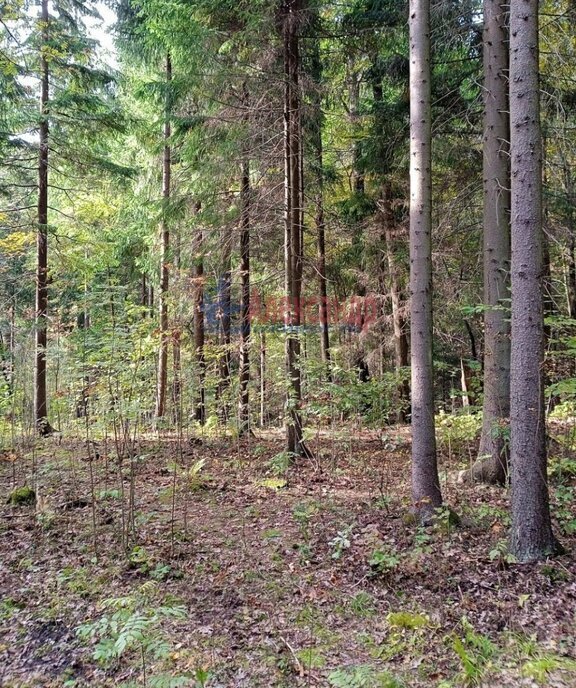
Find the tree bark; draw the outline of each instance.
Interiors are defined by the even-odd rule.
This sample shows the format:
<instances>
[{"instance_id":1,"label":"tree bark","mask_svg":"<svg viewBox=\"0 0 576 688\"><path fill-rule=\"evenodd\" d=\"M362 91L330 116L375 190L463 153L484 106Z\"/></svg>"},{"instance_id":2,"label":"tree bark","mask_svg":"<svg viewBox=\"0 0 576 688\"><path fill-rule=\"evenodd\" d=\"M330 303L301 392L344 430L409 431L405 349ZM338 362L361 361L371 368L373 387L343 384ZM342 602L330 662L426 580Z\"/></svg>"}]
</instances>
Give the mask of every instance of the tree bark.
<instances>
[{"instance_id":1,"label":"tree bark","mask_svg":"<svg viewBox=\"0 0 576 688\"><path fill-rule=\"evenodd\" d=\"M315 223L317 235L317 265L319 304L319 322L321 355L326 371L327 381L332 382L329 326L326 265L324 195L323 148L322 132L323 116L320 90L322 74L322 66L318 42L315 38L312 57L312 77L314 81L314 87L312 105L313 110L311 118L311 138L314 156L314 166L316 190L314 199L315 207Z\"/></svg>"},{"instance_id":2,"label":"tree bark","mask_svg":"<svg viewBox=\"0 0 576 688\"><path fill-rule=\"evenodd\" d=\"M250 350L251 328L250 305L250 206L251 200L249 159L245 158L242 163L241 178L241 207L240 260L241 290L241 298L240 317L241 321L240 344L240 384L239 407L239 435L245 434L250 431L249 385L250 381Z\"/></svg>"},{"instance_id":3,"label":"tree bark","mask_svg":"<svg viewBox=\"0 0 576 688\"><path fill-rule=\"evenodd\" d=\"M435 432L432 343L432 271L431 248L431 96L430 39L430 0L410 0L409 10L410 58L410 281L411 303L412 449L412 490L413 508L422 521L431 519L434 509L442 504L442 500L437 467Z\"/></svg>"},{"instance_id":4,"label":"tree bark","mask_svg":"<svg viewBox=\"0 0 576 688\"><path fill-rule=\"evenodd\" d=\"M520 0L511 6L510 19L511 221L512 253L511 281L512 289L511 404L511 503L512 523L510 537L510 550L520 563L544 558L557 551L557 544L552 531L548 497L543 377L544 339L542 286L543 255L542 208L542 159L539 94L538 0Z\"/></svg>"},{"instance_id":5,"label":"tree bark","mask_svg":"<svg viewBox=\"0 0 576 688\"><path fill-rule=\"evenodd\" d=\"M287 388L286 411L286 450L296 456L310 455L303 441L303 431L301 415L301 402L302 396L300 358L301 293L302 267L302 243L301 172L299 68L300 64L298 30L301 8L301 0L282 0L285 92L284 97L285 217L285 282L286 300L285 319Z\"/></svg>"},{"instance_id":6,"label":"tree bark","mask_svg":"<svg viewBox=\"0 0 576 688\"><path fill-rule=\"evenodd\" d=\"M179 429L182 419L182 376L181 353L181 325L179 317L177 316L173 325L172 332L173 366L172 394L173 414L175 424ZM179 233L176 233L175 239L174 256L173 264L174 268L175 281L179 281L181 265L181 242Z\"/></svg>"},{"instance_id":7,"label":"tree bark","mask_svg":"<svg viewBox=\"0 0 576 688\"><path fill-rule=\"evenodd\" d=\"M360 168L360 161L361 153L360 146L356 130L360 117L360 77L359 73L355 67L353 58L349 58L347 65L347 73L349 105L349 119L354 135L354 140L352 166L352 192L360 195L364 194L365 188L365 178L363 173Z\"/></svg>"},{"instance_id":8,"label":"tree bark","mask_svg":"<svg viewBox=\"0 0 576 688\"><path fill-rule=\"evenodd\" d=\"M389 183L384 183L381 211L384 234L384 240L389 278L389 293L391 303L396 373L409 366L409 349L406 320L402 312L402 294L398 266L395 258L397 241L395 235L396 225L392 205L392 191ZM410 388L407 380L398 386L399 406L396 416L398 422L406 423L410 402Z\"/></svg>"},{"instance_id":9,"label":"tree bark","mask_svg":"<svg viewBox=\"0 0 576 688\"><path fill-rule=\"evenodd\" d=\"M484 82L484 129L483 152L484 202L483 219L484 313L485 343L484 347L483 406L483 423L477 461L463 476L464 481L503 484L507 481L509 452L506 433L510 412L510 324L507 309L509 294L510 246L510 185L509 140L510 136L508 90L508 5L498 0L484 0L484 34L483 38Z\"/></svg>"},{"instance_id":10,"label":"tree bark","mask_svg":"<svg viewBox=\"0 0 576 688\"><path fill-rule=\"evenodd\" d=\"M231 338L231 236L228 228L223 228L221 232L221 241L222 263L221 272L218 282L218 309L219 341L220 351L218 364L219 372L219 378L217 390L217 395L219 407L220 422L227 422L229 415L229 406L228 391L230 383L231 354L230 350Z\"/></svg>"},{"instance_id":11,"label":"tree bark","mask_svg":"<svg viewBox=\"0 0 576 688\"><path fill-rule=\"evenodd\" d=\"M576 242L574 232L574 222L572 217L571 219L571 233L568 248L568 278L567 283L568 303L569 317L576 320Z\"/></svg>"},{"instance_id":12,"label":"tree bark","mask_svg":"<svg viewBox=\"0 0 576 688\"><path fill-rule=\"evenodd\" d=\"M42 0L41 7L42 41L40 59L40 109L37 218L38 222L37 237L37 253L35 307L36 325L34 381L34 415L37 432L45 437L54 431L48 420L47 407L47 374L46 357L47 335L48 293L48 175L49 153L49 126L48 119L49 97L49 65L44 50L49 44L49 15L48 0Z\"/></svg>"},{"instance_id":13,"label":"tree bark","mask_svg":"<svg viewBox=\"0 0 576 688\"><path fill-rule=\"evenodd\" d=\"M266 393L267 389L266 380L266 338L264 330L260 330L260 335L260 426L265 427L267 423L266 402Z\"/></svg>"},{"instance_id":14,"label":"tree bark","mask_svg":"<svg viewBox=\"0 0 576 688\"><path fill-rule=\"evenodd\" d=\"M161 241L160 289L158 298L159 310L160 342L158 361L157 386L155 417L162 418L165 414L167 379L169 334L168 294L169 282L169 261L170 233L167 215L171 192L171 150L170 141L171 133L170 110L170 96L168 92L172 78L172 67L170 55L167 53L165 67L165 84L167 89L164 128L163 134L164 142L163 154L162 207L162 216L160 229Z\"/></svg>"},{"instance_id":15,"label":"tree bark","mask_svg":"<svg viewBox=\"0 0 576 688\"><path fill-rule=\"evenodd\" d=\"M197 377L198 387L196 391L196 398L194 408L194 420L204 426L206 419L205 394L205 359L204 346L205 338L204 315L204 275L203 252L203 231L200 225L196 230L194 241L193 259L194 305L193 323L194 329L194 354L197 371ZM200 213L201 205L196 203L196 214Z\"/></svg>"}]
</instances>

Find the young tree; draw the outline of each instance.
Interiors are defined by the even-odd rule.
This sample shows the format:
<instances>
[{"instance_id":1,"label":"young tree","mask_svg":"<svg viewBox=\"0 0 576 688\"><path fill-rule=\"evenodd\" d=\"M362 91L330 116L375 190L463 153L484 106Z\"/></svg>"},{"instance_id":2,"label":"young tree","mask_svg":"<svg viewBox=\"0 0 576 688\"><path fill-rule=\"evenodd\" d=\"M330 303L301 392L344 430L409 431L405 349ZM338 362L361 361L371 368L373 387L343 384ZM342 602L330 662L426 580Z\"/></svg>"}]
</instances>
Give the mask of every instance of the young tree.
<instances>
[{"instance_id":1,"label":"young tree","mask_svg":"<svg viewBox=\"0 0 576 688\"><path fill-rule=\"evenodd\" d=\"M206 372L206 364L204 347L205 341L204 300L204 234L201 224L202 220L199 218L193 239L193 268L192 272L193 286L193 320L194 342L194 357L197 373L197 387L195 395L194 420L204 426L206 419L205 376ZM195 211L196 218L201 210L201 205L197 201Z\"/></svg>"},{"instance_id":2,"label":"young tree","mask_svg":"<svg viewBox=\"0 0 576 688\"><path fill-rule=\"evenodd\" d=\"M250 196L251 192L250 185L250 169L249 160L247 154L241 164L241 184L240 251L241 295L240 318L240 387L239 410L239 433L244 434L250 431L250 409L249 400L251 316L250 311L250 207L251 203ZM248 106L247 99L244 106Z\"/></svg>"},{"instance_id":3,"label":"young tree","mask_svg":"<svg viewBox=\"0 0 576 688\"><path fill-rule=\"evenodd\" d=\"M394 214L392 206L392 193L390 183L384 183L382 193L381 213L383 228L383 243L385 247L386 259L388 268L389 292L392 314L395 367L397 372L409 366L409 345L407 333L407 326L401 303L402 291L400 285L400 269L397 258L399 243L397 236L399 229L394 219ZM409 386L407 380L400 383L398 391L399 410L396 415L398 422L406 422L406 408L409 404L410 396Z\"/></svg>"},{"instance_id":4,"label":"young tree","mask_svg":"<svg viewBox=\"0 0 576 688\"><path fill-rule=\"evenodd\" d=\"M410 0L409 9L410 85L410 281L411 303L411 356L412 460L412 496L414 509L421 519L428 520L433 512L442 502L437 466L434 413L432 311L431 211L431 79L430 56L430 0Z\"/></svg>"},{"instance_id":5,"label":"young tree","mask_svg":"<svg viewBox=\"0 0 576 688\"><path fill-rule=\"evenodd\" d=\"M310 73L312 80L312 111L310 117L310 138L313 158L312 165L314 173L315 192L314 196L315 214L314 219L317 235L317 266L319 305L320 348L322 360L326 368L327 381L332 381L330 346L327 279L326 272L326 228L324 206L323 140L322 133L324 118L322 110L322 63L320 55L320 42L318 37L313 37ZM310 29L318 31L320 27L317 13L315 13Z\"/></svg>"},{"instance_id":6,"label":"young tree","mask_svg":"<svg viewBox=\"0 0 576 688\"><path fill-rule=\"evenodd\" d=\"M169 278L169 256L170 234L167 215L171 192L171 147L170 142L171 132L170 109L170 95L169 91L172 78L172 65L169 52L166 56L165 68L166 96L165 117L163 134L164 140L162 168L162 200L163 204L160 230L161 238L160 283L159 304L160 344L158 360L157 390L155 415L158 419L165 415L165 408L167 381L169 333L168 298Z\"/></svg>"},{"instance_id":7,"label":"young tree","mask_svg":"<svg viewBox=\"0 0 576 688\"><path fill-rule=\"evenodd\" d=\"M95 41L89 39L83 21L86 16L98 17L91 0L40 0L34 3L8 2L2 9L0 40L0 159L0 194L3 202L1 229L3 236L11 232L33 232L36 240L34 277L26 275L28 287L23 285L18 290L20 304L27 308L34 302L34 363L32 381L32 418L36 431L42 436L54 431L49 421L49 322L60 317L56 306L49 311L49 289L54 276L50 274L49 253L50 236L58 235L58 251L68 238L66 218L76 217L80 197L89 189L94 191L94 173L104 171L126 173L111 161L109 134L122 128L123 119L114 102L110 76L99 64ZM78 317L78 327L87 326L90 318ZM36 17L32 15L32 6L40 8ZM14 294L10 308L17 303Z\"/></svg>"},{"instance_id":8,"label":"young tree","mask_svg":"<svg viewBox=\"0 0 576 688\"><path fill-rule=\"evenodd\" d=\"M230 347L231 341L231 233L228 227L220 229L220 240L221 262L217 286L218 292L218 307L219 341L220 351L218 364L219 376L217 391L217 396L219 404L219 415L221 422L227 422L229 414L229 402L227 393L230 385L231 353Z\"/></svg>"},{"instance_id":9,"label":"young tree","mask_svg":"<svg viewBox=\"0 0 576 688\"><path fill-rule=\"evenodd\" d=\"M40 28L42 40L40 47L40 118L39 133L37 243L36 268L36 286L35 307L36 319L34 385L34 416L37 429L41 435L50 435L53 430L48 420L47 397L47 380L46 357L48 301L48 181L49 159L49 65L48 61L50 34L50 20L48 0L41 0Z\"/></svg>"},{"instance_id":10,"label":"young tree","mask_svg":"<svg viewBox=\"0 0 576 688\"><path fill-rule=\"evenodd\" d=\"M508 470L508 448L505 435L510 413L510 326L508 314L510 255L510 197L509 186L510 174L509 142L510 134L508 100L508 5L498 0L484 0L483 68L484 72L484 129L483 152L484 201L483 220L484 311L484 378L483 423L477 463L463 476L466 480L505 484Z\"/></svg>"},{"instance_id":11,"label":"young tree","mask_svg":"<svg viewBox=\"0 0 576 688\"><path fill-rule=\"evenodd\" d=\"M511 225L512 253L511 283L512 289L511 403L511 452L512 522L510 540L510 551L521 562L542 559L554 553L558 547L551 528L547 479L547 464L543 377L544 338L542 283L543 262L542 245L542 148L540 123L539 78L538 0L522 0L511 5L510 18Z\"/></svg>"}]
</instances>

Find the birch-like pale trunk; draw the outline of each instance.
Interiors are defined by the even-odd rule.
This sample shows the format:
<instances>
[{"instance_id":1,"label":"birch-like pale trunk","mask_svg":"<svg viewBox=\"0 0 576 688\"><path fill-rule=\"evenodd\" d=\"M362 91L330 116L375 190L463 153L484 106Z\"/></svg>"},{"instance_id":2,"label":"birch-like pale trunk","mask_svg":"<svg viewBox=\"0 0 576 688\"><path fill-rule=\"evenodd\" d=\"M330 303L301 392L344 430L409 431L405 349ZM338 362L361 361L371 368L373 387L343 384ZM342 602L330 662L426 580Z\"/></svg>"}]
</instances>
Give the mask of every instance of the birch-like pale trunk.
<instances>
[{"instance_id":1,"label":"birch-like pale trunk","mask_svg":"<svg viewBox=\"0 0 576 688\"><path fill-rule=\"evenodd\" d=\"M241 293L240 320L241 327L240 336L240 371L239 380L240 384L239 403L239 424L238 428L240 436L250 431L250 394L249 390L250 378L250 354L251 332L250 297L250 229L251 223L250 218L251 200L250 177L250 166L247 156L242 163L241 178L240 259Z\"/></svg>"}]
</instances>

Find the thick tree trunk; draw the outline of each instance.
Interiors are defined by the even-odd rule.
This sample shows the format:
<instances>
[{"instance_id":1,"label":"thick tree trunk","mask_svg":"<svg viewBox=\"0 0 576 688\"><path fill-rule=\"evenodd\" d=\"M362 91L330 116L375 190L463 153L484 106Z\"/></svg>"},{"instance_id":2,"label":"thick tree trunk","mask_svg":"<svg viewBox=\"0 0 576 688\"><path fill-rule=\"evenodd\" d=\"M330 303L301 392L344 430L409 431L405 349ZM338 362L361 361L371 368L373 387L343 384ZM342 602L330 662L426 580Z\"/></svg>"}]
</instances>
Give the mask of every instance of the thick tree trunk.
<instances>
[{"instance_id":1,"label":"thick tree trunk","mask_svg":"<svg viewBox=\"0 0 576 688\"><path fill-rule=\"evenodd\" d=\"M199 225L196 230L194 241L193 259L194 305L193 323L194 331L194 355L197 373L197 386L194 410L194 420L203 426L206 419L205 390L205 359L204 346L205 338L204 315L204 293L203 230ZM200 212L199 202L196 206L196 213Z\"/></svg>"},{"instance_id":2,"label":"thick tree trunk","mask_svg":"<svg viewBox=\"0 0 576 688\"><path fill-rule=\"evenodd\" d=\"M41 49L40 62L40 112L38 182L38 211L36 284L35 301L36 332L35 341L34 394L34 416L37 431L42 435L48 435L54 432L48 421L47 408L47 372L46 361L48 294L48 185L49 139L48 107L49 95L49 69L47 59ZM42 35L42 47L49 43L49 19L48 0L42 0L41 9Z\"/></svg>"},{"instance_id":3,"label":"thick tree trunk","mask_svg":"<svg viewBox=\"0 0 576 688\"><path fill-rule=\"evenodd\" d=\"M508 104L508 43L507 14L509 5L497 0L484 0L484 145L483 175L484 179L483 261L484 267L484 328L485 332L483 422L477 462L463 475L465 481L504 484L508 473L508 445L505 435L510 413L510 325L507 307L509 295L510 245L509 139L510 135Z\"/></svg>"},{"instance_id":4,"label":"thick tree trunk","mask_svg":"<svg viewBox=\"0 0 576 688\"><path fill-rule=\"evenodd\" d=\"M282 0L283 22L285 95L284 102L285 201L285 287L287 299L285 315L287 391L286 410L286 450L296 456L309 455L303 440L303 431L301 415L301 402L302 396L300 358L301 293L302 267L302 243L301 172L299 68L300 64L298 30L301 8L301 0Z\"/></svg>"},{"instance_id":5,"label":"thick tree trunk","mask_svg":"<svg viewBox=\"0 0 576 688\"><path fill-rule=\"evenodd\" d=\"M389 291L392 314L395 361L395 367L397 372L409 366L409 348L407 332L407 325L402 310L402 292L398 267L395 256L397 240L395 235L397 230L392 205L392 191L389 183L384 183L381 211L384 234L384 241L389 277ZM399 407L395 417L399 423L406 423L410 400L410 388L407 380L398 387Z\"/></svg>"},{"instance_id":6,"label":"thick tree trunk","mask_svg":"<svg viewBox=\"0 0 576 688\"><path fill-rule=\"evenodd\" d=\"M155 418L161 418L165 415L167 380L169 333L168 295L169 281L169 259L170 231L167 217L171 191L171 150L170 141L171 133L170 110L169 104L170 96L166 94L166 109L163 135L164 139L163 157L162 206L162 217L160 230L161 241L160 291L158 300L159 309L160 344L159 348ZM165 72L166 88L170 88L172 77L172 67L169 53L166 57Z\"/></svg>"},{"instance_id":7,"label":"thick tree trunk","mask_svg":"<svg viewBox=\"0 0 576 688\"><path fill-rule=\"evenodd\" d=\"M558 547L551 526L548 494L543 379L544 336L542 286L543 253L542 248L542 159L539 100L538 0L523 0L512 4L510 15L511 220L512 260L511 435L511 502L512 522L510 538L510 552L521 562L536 560L552 555Z\"/></svg>"},{"instance_id":8,"label":"thick tree trunk","mask_svg":"<svg viewBox=\"0 0 576 688\"><path fill-rule=\"evenodd\" d=\"M413 507L423 521L429 520L435 508L443 504L437 468L435 432L432 341L432 271L431 248L431 125L430 0L410 0L409 9L410 53L410 250L411 334L412 460L412 491Z\"/></svg>"},{"instance_id":9,"label":"thick tree trunk","mask_svg":"<svg viewBox=\"0 0 576 688\"><path fill-rule=\"evenodd\" d=\"M241 322L240 343L240 385L239 408L239 435L245 434L250 431L249 385L250 381L250 350L251 328L250 305L250 207L251 199L249 162L247 158L242 162L241 183L241 207L240 260L241 290L241 299L240 318Z\"/></svg>"}]
</instances>

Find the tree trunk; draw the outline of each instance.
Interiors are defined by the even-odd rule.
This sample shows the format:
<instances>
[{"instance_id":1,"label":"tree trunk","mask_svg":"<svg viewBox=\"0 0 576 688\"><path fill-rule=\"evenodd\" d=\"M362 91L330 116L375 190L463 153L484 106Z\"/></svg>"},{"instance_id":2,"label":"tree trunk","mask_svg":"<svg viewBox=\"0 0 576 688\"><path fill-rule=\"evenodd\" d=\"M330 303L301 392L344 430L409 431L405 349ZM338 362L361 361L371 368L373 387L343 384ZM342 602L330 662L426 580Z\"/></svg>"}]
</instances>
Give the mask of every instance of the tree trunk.
<instances>
[{"instance_id":1,"label":"tree trunk","mask_svg":"<svg viewBox=\"0 0 576 688\"><path fill-rule=\"evenodd\" d=\"M194 355L197 372L197 383L196 398L194 408L194 420L204 426L206 419L205 396L205 361L204 346L205 338L204 315L204 277L203 254L203 231L200 225L196 230L193 253L194 311L193 319L194 333ZM196 214L200 213L201 205L196 203Z\"/></svg>"},{"instance_id":2,"label":"tree trunk","mask_svg":"<svg viewBox=\"0 0 576 688\"><path fill-rule=\"evenodd\" d=\"M154 288L153 284L149 284L148 289L148 299L149 313L149 317L153 317L154 315L154 311L155 295Z\"/></svg>"},{"instance_id":3,"label":"tree trunk","mask_svg":"<svg viewBox=\"0 0 576 688\"><path fill-rule=\"evenodd\" d=\"M228 422L229 412L229 405L228 392L230 384L230 376L231 354L230 350L231 338L231 238L229 230L225 228L221 232L222 270L218 282L218 316L220 353L218 362L219 374L217 393L220 422Z\"/></svg>"},{"instance_id":4,"label":"tree trunk","mask_svg":"<svg viewBox=\"0 0 576 688\"><path fill-rule=\"evenodd\" d=\"M240 385L239 408L239 435L245 434L250 431L249 384L250 380L250 356L249 358L251 328L250 305L250 196L250 171L249 162L246 157L242 162L241 181L241 206L240 261L241 287L241 300L240 317L241 321L240 344Z\"/></svg>"},{"instance_id":5,"label":"tree trunk","mask_svg":"<svg viewBox=\"0 0 576 688\"><path fill-rule=\"evenodd\" d=\"M301 0L282 0L283 22L285 95L284 102L285 206L285 279L286 301L285 320L286 342L287 393L286 408L286 450L297 457L310 454L303 441L303 432L301 416L301 401L302 397L300 359L300 330L302 262L301 191L300 140L299 45L297 30L300 19Z\"/></svg>"},{"instance_id":6,"label":"tree trunk","mask_svg":"<svg viewBox=\"0 0 576 688\"><path fill-rule=\"evenodd\" d=\"M169 254L170 234L168 221L167 217L171 191L171 150L170 141L171 133L170 110L170 96L168 92L172 78L172 68L170 55L166 55L165 76L167 92L164 131L162 199L162 217L160 230L161 240L160 291L158 301L159 309L160 343L158 361L157 386L155 417L162 418L165 413L167 380L169 333L168 299L169 277Z\"/></svg>"},{"instance_id":7,"label":"tree trunk","mask_svg":"<svg viewBox=\"0 0 576 688\"><path fill-rule=\"evenodd\" d=\"M266 391L267 387L266 382L266 339L265 332L261 329L260 336L260 426L265 427L267 423L266 402Z\"/></svg>"},{"instance_id":8,"label":"tree trunk","mask_svg":"<svg viewBox=\"0 0 576 688\"><path fill-rule=\"evenodd\" d=\"M37 431L43 436L51 434L53 430L48 421L47 410L47 374L46 361L48 294L48 184L49 138L48 108L49 94L49 71L48 62L43 50L49 41L49 19L48 0L42 0L41 9L42 35L42 45L40 59L40 77L41 83L39 141L37 235L37 255L35 306L36 326L34 382L34 417Z\"/></svg>"},{"instance_id":9,"label":"tree trunk","mask_svg":"<svg viewBox=\"0 0 576 688\"><path fill-rule=\"evenodd\" d=\"M148 289L146 275L145 273L141 273L141 282L140 303L143 308L142 315L143 320L147 317L148 313L147 309L148 305Z\"/></svg>"},{"instance_id":10,"label":"tree trunk","mask_svg":"<svg viewBox=\"0 0 576 688\"><path fill-rule=\"evenodd\" d=\"M508 5L498 0L484 0L484 140L483 147L484 209L483 214L484 316L485 343L484 348L484 373L483 422L477 462L462 475L465 481L505 484L508 472L508 447L506 433L510 412L510 325L507 310L509 294L510 246L509 138L510 134L508 103L508 40L507 17Z\"/></svg>"},{"instance_id":11,"label":"tree trunk","mask_svg":"<svg viewBox=\"0 0 576 688\"><path fill-rule=\"evenodd\" d=\"M314 202L315 206L315 223L317 235L317 264L319 303L319 321L321 357L326 369L327 381L332 382L329 328L326 264L325 231L324 196L323 147L322 134L323 116L320 90L322 73L322 65L319 50L319 41L315 39L312 57L312 76L314 83L311 123L311 138L314 155L314 166L316 189Z\"/></svg>"},{"instance_id":12,"label":"tree trunk","mask_svg":"<svg viewBox=\"0 0 576 688\"><path fill-rule=\"evenodd\" d=\"M554 553L557 548L551 525L548 494L543 379L544 340L542 282L543 257L542 216L542 158L539 101L538 0L525 0L512 5L510 16L510 106L511 132L510 142L511 162L512 312L511 381L511 504L512 522L510 538L510 552L521 562L542 559Z\"/></svg>"},{"instance_id":13,"label":"tree trunk","mask_svg":"<svg viewBox=\"0 0 576 688\"><path fill-rule=\"evenodd\" d=\"M360 168L360 157L361 153L360 148L358 132L356 130L358 126L360 115L359 111L360 101L360 75L358 71L355 67L353 58L348 60L347 68L348 72L347 78L348 84L349 108L349 118L350 124L353 130L354 141L352 167L352 189L353 193L363 195L365 190L365 180L364 175Z\"/></svg>"},{"instance_id":14,"label":"tree trunk","mask_svg":"<svg viewBox=\"0 0 576 688\"><path fill-rule=\"evenodd\" d=\"M431 248L431 127L430 0L410 0L409 15L410 49L410 267L411 317L412 437L412 491L413 507L422 521L429 521L434 509L443 503L438 476L435 435L432 336L432 271Z\"/></svg>"},{"instance_id":15,"label":"tree trunk","mask_svg":"<svg viewBox=\"0 0 576 688\"><path fill-rule=\"evenodd\" d=\"M407 324L401 308L402 294L398 266L395 258L397 241L395 235L396 225L392 205L392 192L389 183L385 183L383 189L382 208L382 218L384 233L384 240L389 276L389 290L392 313L395 360L395 368L397 373L409 366L409 347L407 333ZM398 423L406 423L410 400L410 388L407 380L398 386L399 408L396 414Z\"/></svg>"},{"instance_id":16,"label":"tree trunk","mask_svg":"<svg viewBox=\"0 0 576 688\"><path fill-rule=\"evenodd\" d=\"M570 231L571 231L568 249L568 270L567 289L568 299L569 317L576 320L576 243L574 231L574 222L571 211Z\"/></svg>"},{"instance_id":17,"label":"tree trunk","mask_svg":"<svg viewBox=\"0 0 576 688\"><path fill-rule=\"evenodd\" d=\"M179 429L182 419L182 381L181 377L182 373L181 358L181 323L177 315L172 331L173 363L173 370L172 393L173 415L175 424ZM181 259L181 243L179 233L176 233L175 239L174 258L174 271L175 281L179 282L180 277Z\"/></svg>"}]
</instances>

